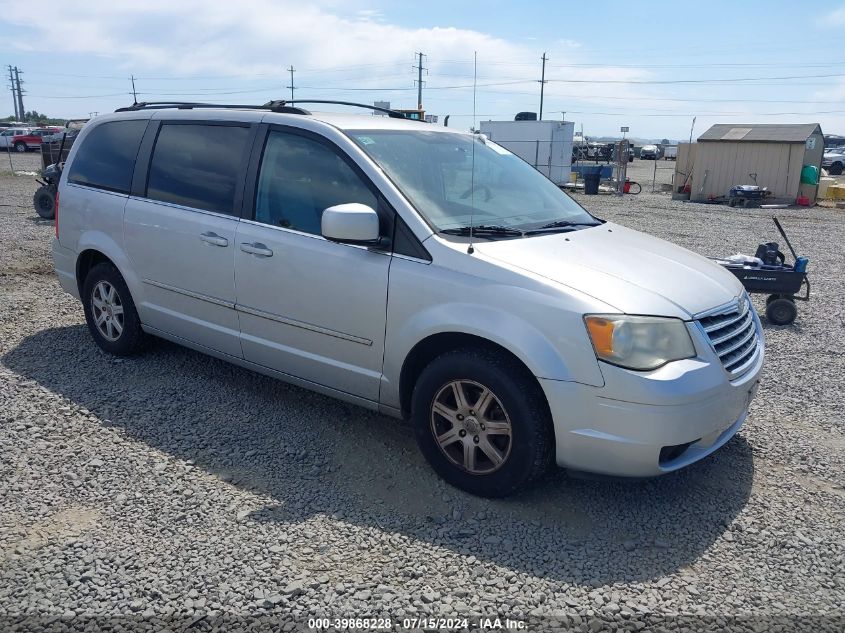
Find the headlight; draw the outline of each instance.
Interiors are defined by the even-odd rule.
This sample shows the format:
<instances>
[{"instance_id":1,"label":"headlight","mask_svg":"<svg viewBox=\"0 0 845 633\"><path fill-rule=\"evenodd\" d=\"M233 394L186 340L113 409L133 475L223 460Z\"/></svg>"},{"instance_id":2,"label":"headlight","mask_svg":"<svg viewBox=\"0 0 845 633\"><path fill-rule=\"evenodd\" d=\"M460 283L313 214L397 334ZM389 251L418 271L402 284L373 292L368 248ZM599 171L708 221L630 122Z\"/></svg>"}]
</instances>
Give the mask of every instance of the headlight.
<instances>
[{"instance_id":1,"label":"headlight","mask_svg":"<svg viewBox=\"0 0 845 633\"><path fill-rule=\"evenodd\" d=\"M658 368L672 361L695 357L695 350L684 322L678 319L669 318L620 315L587 315L584 320L597 357L610 363L635 370L649 370Z\"/></svg>"}]
</instances>

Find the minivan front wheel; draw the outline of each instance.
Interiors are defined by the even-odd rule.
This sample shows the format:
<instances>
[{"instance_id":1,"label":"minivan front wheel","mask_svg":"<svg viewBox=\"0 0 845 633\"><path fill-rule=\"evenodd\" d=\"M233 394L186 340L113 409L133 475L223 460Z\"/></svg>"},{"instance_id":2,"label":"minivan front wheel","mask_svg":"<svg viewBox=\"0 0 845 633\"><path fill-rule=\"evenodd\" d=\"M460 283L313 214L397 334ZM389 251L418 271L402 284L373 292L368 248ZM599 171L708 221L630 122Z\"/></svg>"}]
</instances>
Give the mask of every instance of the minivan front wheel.
<instances>
[{"instance_id":1,"label":"minivan front wheel","mask_svg":"<svg viewBox=\"0 0 845 633\"><path fill-rule=\"evenodd\" d=\"M503 354L483 349L464 349L444 353L424 369L415 386L412 399L412 419L418 444L424 455L437 473L453 486L481 496L496 497L508 495L541 476L551 463L553 440L552 427L547 405L539 386L522 365Z\"/></svg>"},{"instance_id":2,"label":"minivan front wheel","mask_svg":"<svg viewBox=\"0 0 845 633\"><path fill-rule=\"evenodd\" d=\"M96 343L106 352L120 356L131 355L139 350L143 341L143 333L138 315L131 296L124 280L115 266L110 263L100 263L93 267L85 278L83 290L83 304L87 325Z\"/></svg>"}]
</instances>

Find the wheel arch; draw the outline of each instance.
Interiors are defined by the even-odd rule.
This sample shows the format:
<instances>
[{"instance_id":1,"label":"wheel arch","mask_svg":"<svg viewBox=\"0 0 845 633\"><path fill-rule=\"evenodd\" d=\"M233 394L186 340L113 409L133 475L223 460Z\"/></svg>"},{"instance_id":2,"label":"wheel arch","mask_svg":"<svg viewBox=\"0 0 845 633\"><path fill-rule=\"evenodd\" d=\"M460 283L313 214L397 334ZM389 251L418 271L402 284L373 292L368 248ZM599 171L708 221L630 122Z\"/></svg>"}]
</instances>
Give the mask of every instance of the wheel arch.
<instances>
[{"instance_id":1,"label":"wheel arch","mask_svg":"<svg viewBox=\"0 0 845 633\"><path fill-rule=\"evenodd\" d=\"M400 409L404 418L410 417L411 400L414 387L421 373L427 365L439 356L447 352L463 348L485 349L508 357L522 368L529 379L537 385L547 407L548 402L537 378L524 361L510 350L498 343L482 336L456 331L434 333L421 340L412 348L406 356L401 368L399 380Z\"/></svg>"},{"instance_id":2,"label":"wheel arch","mask_svg":"<svg viewBox=\"0 0 845 633\"><path fill-rule=\"evenodd\" d=\"M81 295L85 278L90 270L99 263L108 262L115 266L125 281L130 292L137 301L139 292L139 281L137 276L133 273L131 264L126 255L115 241L105 233L99 231L83 233L78 244L75 270L77 287Z\"/></svg>"},{"instance_id":3,"label":"wheel arch","mask_svg":"<svg viewBox=\"0 0 845 633\"><path fill-rule=\"evenodd\" d=\"M77 285L81 297L82 295L82 289L86 278L91 269L95 266L101 263L109 263L114 265L114 263L110 258L100 251L92 247L81 252L77 257L75 273Z\"/></svg>"}]
</instances>

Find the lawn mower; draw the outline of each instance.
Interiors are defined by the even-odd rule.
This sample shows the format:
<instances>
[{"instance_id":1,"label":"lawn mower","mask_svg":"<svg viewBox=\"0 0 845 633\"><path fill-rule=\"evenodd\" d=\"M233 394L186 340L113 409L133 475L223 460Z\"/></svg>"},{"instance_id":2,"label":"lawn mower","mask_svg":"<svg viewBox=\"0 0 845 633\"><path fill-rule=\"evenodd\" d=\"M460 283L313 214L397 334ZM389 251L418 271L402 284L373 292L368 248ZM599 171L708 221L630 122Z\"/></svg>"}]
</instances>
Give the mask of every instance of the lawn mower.
<instances>
[{"instance_id":1,"label":"lawn mower","mask_svg":"<svg viewBox=\"0 0 845 633\"><path fill-rule=\"evenodd\" d=\"M773 217L774 224L783 238L793 257L794 263L788 264L777 243L770 242L759 245L754 256L737 255L726 258L716 258L717 262L726 268L737 277L749 293L767 294L765 315L768 321L775 325L787 325L793 323L797 315L796 300L808 301L810 296L810 285L806 271L809 259L797 255L780 223L777 218ZM798 294L803 286L805 290L803 295Z\"/></svg>"}]
</instances>

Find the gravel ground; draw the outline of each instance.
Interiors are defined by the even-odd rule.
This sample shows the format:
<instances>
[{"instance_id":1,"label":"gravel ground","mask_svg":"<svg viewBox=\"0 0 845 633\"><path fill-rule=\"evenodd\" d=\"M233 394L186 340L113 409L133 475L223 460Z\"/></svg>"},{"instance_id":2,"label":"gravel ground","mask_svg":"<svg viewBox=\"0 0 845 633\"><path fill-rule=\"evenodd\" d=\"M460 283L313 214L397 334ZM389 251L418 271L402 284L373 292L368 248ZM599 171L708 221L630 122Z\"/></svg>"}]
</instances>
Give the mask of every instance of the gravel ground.
<instances>
[{"instance_id":1,"label":"gravel ground","mask_svg":"<svg viewBox=\"0 0 845 633\"><path fill-rule=\"evenodd\" d=\"M737 437L713 456L681 472L646 481L572 479L557 471L530 491L498 502L474 498L443 485L424 463L405 424L285 384L161 341L142 357L124 360L106 357L88 337L80 305L58 289L49 254L52 225L39 220L31 207L32 176L12 176L4 156L0 173L0 630L154 630L307 629L308 617L389 616L394 629L419 616L467 617L470 629L484 616L523 621L530 630L718 630L845 630L845 399L842 388L845 371L845 210L785 209L779 215L798 248L811 258L813 296L792 327L766 327L768 364L748 421ZM777 238L767 212L671 202L667 195L577 197L598 215L662 237L707 255L752 252L758 242ZM636 160L628 176L646 184L654 164ZM35 170L38 156L14 157L16 170Z\"/></svg>"}]
</instances>

